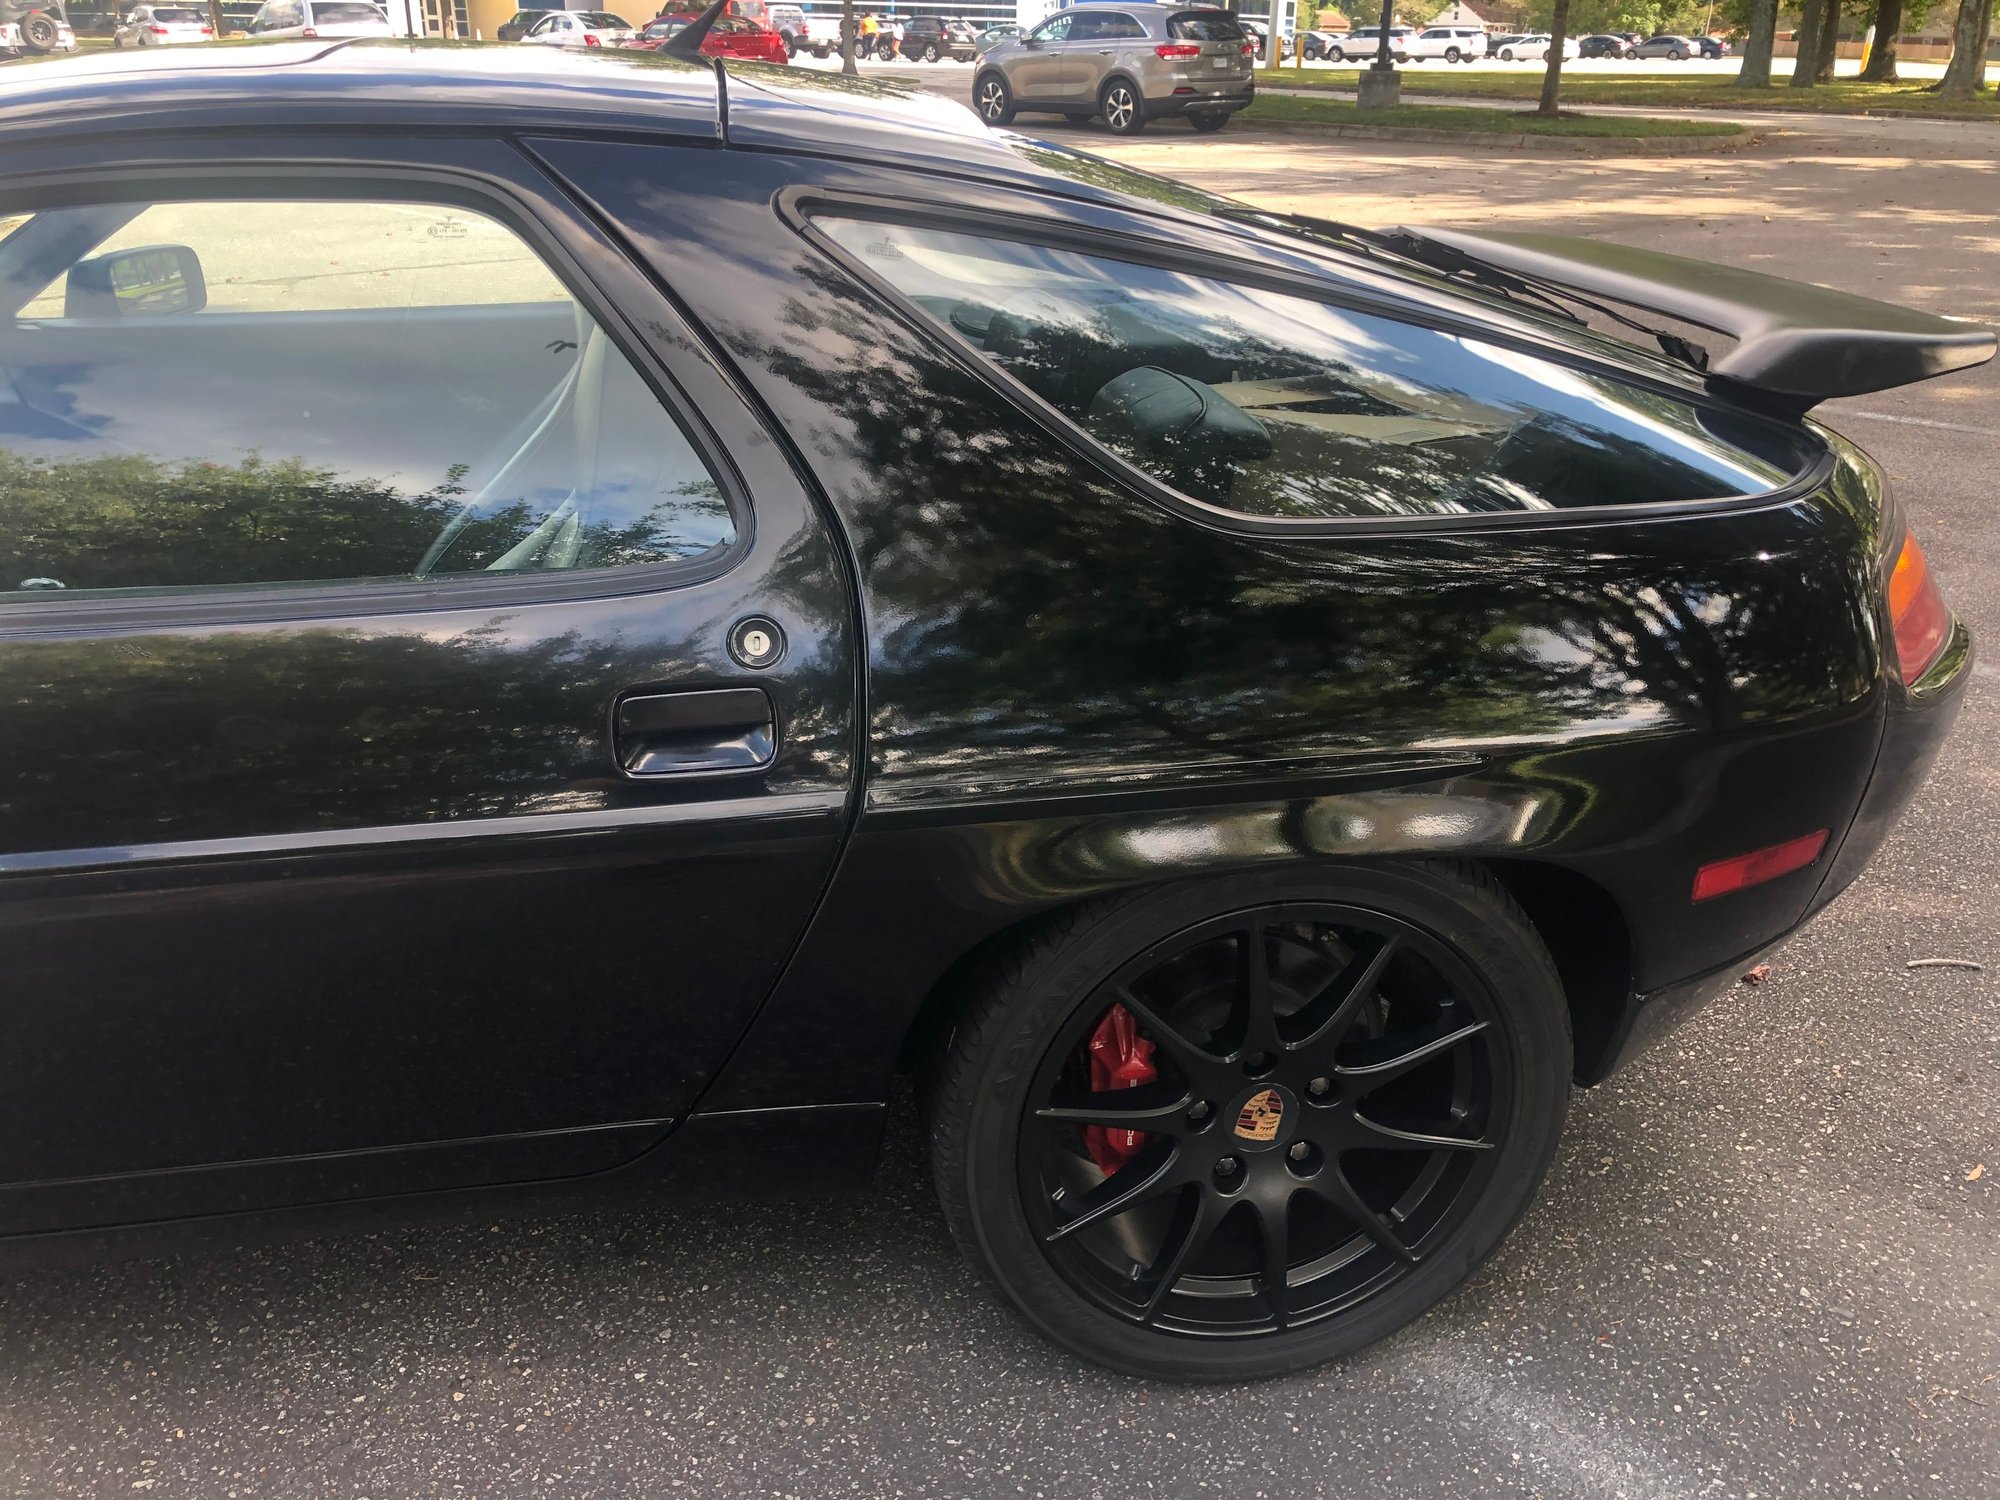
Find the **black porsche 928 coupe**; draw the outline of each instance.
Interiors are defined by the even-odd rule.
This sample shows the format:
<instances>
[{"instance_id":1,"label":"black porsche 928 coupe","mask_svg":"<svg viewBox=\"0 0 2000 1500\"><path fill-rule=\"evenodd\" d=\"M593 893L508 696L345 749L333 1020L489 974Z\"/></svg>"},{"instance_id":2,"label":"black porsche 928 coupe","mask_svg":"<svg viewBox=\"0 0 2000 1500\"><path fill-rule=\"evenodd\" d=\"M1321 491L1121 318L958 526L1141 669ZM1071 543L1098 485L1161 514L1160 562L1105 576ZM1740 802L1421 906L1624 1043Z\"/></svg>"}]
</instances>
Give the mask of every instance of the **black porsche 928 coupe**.
<instances>
[{"instance_id":1,"label":"black porsche 928 coupe","mask_svg":"<svg viewBox=\"0 0 2000 1500\"><path fill-rule=\"evenodd\" d=\"M872 85L658 61L313 42L22 69L0 96L0 1069L0 1234L18 1243L507 1192L537 1204L592 1189L866 1181L897 1071L916 1073L946 1215L968 1254L1050 1338L1125 1372L1229 1379L1301 1367L1379 1339L1449 1293L1508 1233L1550 1164L1572 1085L1594 1083L1740 974L1853 880L1919 784L1960 700L1972 654L1876 466L1806 414L1816 402L1975 365L1994 349L1986 331L1776 279L1555 236L1376 230L1268 215L982 126L961 109ZM1577 309L1619 303L1716 330L1724 350L1598 334Z\"/></svg>"}]
</instances>

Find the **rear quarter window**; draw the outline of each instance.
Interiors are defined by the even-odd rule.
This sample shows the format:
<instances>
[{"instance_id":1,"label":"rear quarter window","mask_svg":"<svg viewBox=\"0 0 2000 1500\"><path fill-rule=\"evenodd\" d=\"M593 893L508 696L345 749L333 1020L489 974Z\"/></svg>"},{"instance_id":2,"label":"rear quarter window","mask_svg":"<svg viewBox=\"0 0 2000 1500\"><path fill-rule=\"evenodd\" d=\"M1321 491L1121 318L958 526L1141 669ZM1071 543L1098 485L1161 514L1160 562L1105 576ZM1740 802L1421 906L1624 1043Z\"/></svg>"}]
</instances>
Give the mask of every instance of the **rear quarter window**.
<instances>
[{"instance_id":1,"label":"rear quarter window","mask_svg":"<svg viewBox=\"0 0 2000 1500\"><path fill-rule=\"evenodd\" d=\"M853 219L819 219L820 230L1112 456L1199 502L1250 517L1290 519L1449 516L1720 499L1768 491L1786 484L1807 462L1800 440L1777 425L1489 341L1227 280L978 234Z\"/></svg>"}]
</instances>

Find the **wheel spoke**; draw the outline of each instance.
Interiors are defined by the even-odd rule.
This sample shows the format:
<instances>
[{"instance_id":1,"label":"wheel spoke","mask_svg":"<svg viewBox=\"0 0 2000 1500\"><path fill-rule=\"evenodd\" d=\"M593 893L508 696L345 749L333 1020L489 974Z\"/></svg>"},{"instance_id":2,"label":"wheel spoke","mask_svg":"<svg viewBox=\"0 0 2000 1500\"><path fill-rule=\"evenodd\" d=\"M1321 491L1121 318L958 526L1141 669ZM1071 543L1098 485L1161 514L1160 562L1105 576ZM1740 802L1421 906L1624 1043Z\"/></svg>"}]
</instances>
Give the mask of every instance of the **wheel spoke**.
<instances>
[{"instance_id":1,"label":"wheel spoke","mask_svg":"<svg viewBox=\"0 0 2000 1500\"><path fill-rule=\"evenodd\" d=\"M1394 1035L1375 1039L1356 1049L1355 1060L1335 1065L1334 1074L1345 1086L1349 1097L1364 1096L1487 1030L1487 1022L1477 1021L1457 1026L1442 1022L1419 1033Z\"/></svg>"},{"instance_id":2,"label":"wheel spoke","mask_svg":"<svg viewBox=\"0 0 2000 1500\"><path fill-rule=\"evenodd\" d=\"M1257 1278L1258 1285L1276 1326L1281 1329L1287 1325L1289 1318L1287 1275L1289 1259L1289 1193L1271 1202L1260 1203L1258 1212L1263 1248L1263 1263Z\"/></svg>"},{"instance_id":3,"label":"wheel spoke","mask_svg":"<svg viewBox=\"0 0 2000 1500\"><path fill-rule=\"evenodd\" d=\"M1141 1321L1151 1323L1156 1319L1167 1297L1187 1266L1208 1242L1226 1212L1212 1193L1198 1189L1186 1194L1149 1270L1153 1285L1141 1312Z\"/></svg>"},{"instance_id":4,"label":"wheel spoke","mask_svg":"<svg viewBox=\"0 0 2000 1500\"><path fill-rule=\"evenodd\" d=\"M1246 1052L1276 1054L1281 1047L1272 991L1268 944L1264 923L1254 919L1237 933L1238 952L1237 999L1241 1011L1243 1031L1243 1048Z\"/></svg>"},{"instance_id":5,"label":"wheel spoke","mask_svg":"<svg viewBox=\"0 0 2000 1500\"><path fill-rule=\"evenodd\" d=\"M1291 1051L1318 1046L1329 1038L1337 1039L1376 995L1382 976L1399 947L1399 939L1391 935L1355 974L1352 963L1344 969L1300 1013L1309 1015L1319 1012L1337 992L1331 1010L1303 1036L1288 1045Z\"/></svg>"},{"instance_id":6,"label":"wheel spoke","mask_svg":"<svg viewBox=\"0 0 2000 1500\"><path fill-rule=\"evenodd\" d=\"M1115 997L1132 1015L1142 1032L1172 1059L1184 1076L1191 1080L1206 1070L1226 1066L1226 1059L1199 1046L1164 1019L1160 1012L1125 988L1116 989Z\"/></svg>"},{"instance_id":7,"label":"wheel spoke","mask_svg":"<svg viewBox=\"0 0 2000 1500\"><path fill-rule=\"evenodd\" d=\"M1419 1257L1398 1238L1388 1221L1368 1206L1346 1178L1337 1161L1332 1161L1304 1185L1306 1190L1314 1192L1354 1224L1358 1230L1394 1257L1407 1263L1415 1263Z\"/></svg>"},{"instance_id":8,"label":"wheel spoke","mask_svg":"<svg viewBox=\"0 0 2000 1500\"><path fill-rule=\"evenodd\" d=\"M1434 1150L1480 1151L1493 1149L1494 1142L1482 1138L1474 1139L1410 1131L1385 1125L1357 1114L1352 1119L1366 1138L1348 1142L1348 1149Z\"/></svg>"},{"instance_id":9,"label":"wheel spoke","mask_svg":"<svg viewBox=\"0 0 2000 1500\"><path fill-rule=\"evenodd\" d=\"M1179 1151L1176 1146L1154 1158L1151 1153L1138 1157L1078 1198L1074 1212L1061 1224L1043 1237L1045 1243L1053 1243L1078 1231L1107 1220L1184 1185L1176 1170Z\"/></svg>"},{"instance_id":10,"label":"wheel spoke","mask_svg":"<svg viewBox=\"0 0 2000 1500\"><path fill-rule=\"evenodd\" d=\"M1186 1087L1177 1083L1157 1082L1124 1089L1090 1092L1073 1092L1058 1096L1051 1104L1035 1111L1037 1118L1063 1123L1147 1132L1183 1133L1191 1097Z\"/></svg>"}]
</instances>

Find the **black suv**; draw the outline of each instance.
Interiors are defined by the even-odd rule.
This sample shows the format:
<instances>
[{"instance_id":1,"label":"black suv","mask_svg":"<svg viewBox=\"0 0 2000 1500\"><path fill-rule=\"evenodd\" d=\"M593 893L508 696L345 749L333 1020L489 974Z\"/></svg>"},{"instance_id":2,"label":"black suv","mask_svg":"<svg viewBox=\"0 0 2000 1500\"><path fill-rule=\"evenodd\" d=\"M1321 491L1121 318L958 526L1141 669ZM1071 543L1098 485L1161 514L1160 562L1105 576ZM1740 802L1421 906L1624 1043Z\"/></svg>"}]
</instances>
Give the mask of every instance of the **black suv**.
<instances>
[{"instance_id":1,"label":"black suv","mask_svg":"<svg viewBox=\"0 0 2000 1500\"><path fill-rule=\"evenodd\" d=\"M521 9L499 27L496 34L500 42L517 42L543 18L552 13L552 8Z\"/></svg>"},{"instance_id":2,"label":"black suv","mask_svg":"<svg viewBox=\"0 0 2000 1500\"><path fill-rule=\"evenodd\" d=\"M905 60L936 62L948 57L958 61L970 61L977 55L976 31L961 21L919 16L907 22L900 45L900 54Z\"/></svg>"}]
</instances>

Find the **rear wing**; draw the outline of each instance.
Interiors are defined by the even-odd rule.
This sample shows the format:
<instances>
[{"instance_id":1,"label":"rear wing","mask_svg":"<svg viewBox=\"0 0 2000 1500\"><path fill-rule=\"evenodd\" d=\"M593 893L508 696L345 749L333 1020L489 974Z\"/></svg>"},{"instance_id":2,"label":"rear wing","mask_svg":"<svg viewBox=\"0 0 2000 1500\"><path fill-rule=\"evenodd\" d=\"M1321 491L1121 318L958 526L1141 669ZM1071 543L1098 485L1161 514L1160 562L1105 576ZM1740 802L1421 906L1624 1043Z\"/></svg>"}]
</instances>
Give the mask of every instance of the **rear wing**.
<instances>
[{"instance_id":1,"label":"rear wing","mask_svg":"<svg viewBox=\"0 0 2000 1500\"><path fill-rule=\"evenodd\" d=\"M1738 342L1704 367L1710 385L1746 406L1797 417L1821 401L1897 387L1983 363L1995 356L1996 334L1970 322L1920 312L1768 274L1594 240L1529 232L1477 232L1424 228L1400 228L1375 236L1378 243L1442 271L1489 269L1554 289L1578 292L1724 334Z\"/></svg>"}]
</instances>

